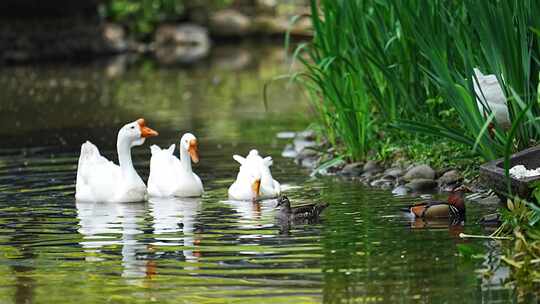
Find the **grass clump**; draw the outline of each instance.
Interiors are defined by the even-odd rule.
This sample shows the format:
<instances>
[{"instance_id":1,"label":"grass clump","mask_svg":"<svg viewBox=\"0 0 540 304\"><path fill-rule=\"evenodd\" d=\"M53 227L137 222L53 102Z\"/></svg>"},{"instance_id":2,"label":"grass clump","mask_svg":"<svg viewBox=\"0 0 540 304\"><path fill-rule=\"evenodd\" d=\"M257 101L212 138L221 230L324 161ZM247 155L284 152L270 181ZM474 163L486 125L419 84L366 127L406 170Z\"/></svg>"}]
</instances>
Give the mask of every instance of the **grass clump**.
<instances>
[{"instance_id":1,"label":"grass clump","mask_svg":"<svg viewBox=\"0 0 540 304\"><path fill-rule=\"evenodd\" d=\"M443 139L463 144L487 161L529 146L540 138L540 122L536 118L540 112L537 92L539 65L538 31L540 22L534 15L540 8L540 3L532 0L516 1L468 0L464 1L354 0L312 0L311 15L315 37L310 43L302 45L296 50L296 57L305 65L306 71L297 75L306 88L316 110L325 137L335 146L342 146L343 156L351 160L367 159L370 150L385 149L377 134L392 127L398 127L411 140L419 134L429 134L437 140ZM497 119L492 105L484 101L473 88L480 80L474 76L475 67L485 74L494 74L502 87L510 121L510 129Z\"/></svg>"}]
</instances>

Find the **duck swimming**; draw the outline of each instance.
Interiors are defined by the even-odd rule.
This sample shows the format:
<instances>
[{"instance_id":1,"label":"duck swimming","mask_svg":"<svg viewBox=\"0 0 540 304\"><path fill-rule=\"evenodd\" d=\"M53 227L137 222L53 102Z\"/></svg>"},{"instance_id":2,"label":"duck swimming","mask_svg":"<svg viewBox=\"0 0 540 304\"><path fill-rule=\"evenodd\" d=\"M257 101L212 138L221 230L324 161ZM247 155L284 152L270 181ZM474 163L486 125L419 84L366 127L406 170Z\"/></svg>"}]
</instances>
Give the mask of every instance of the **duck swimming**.
<instances>
[{"instance_id":1,"label":"duck swimming","mask_svg":"<svg viewBox=\"0 0 540 304\"><path fill-rule=\"evenodd\" d=\"M465 215L465 193L470 191L466 186L460 186L453 189L446 202L444 201L431 201L423 202L409 206L409 207L402 209L402 211L410 213L411 216L418 218L430 219L437 218L464 219Z\"/></svg>"},{"instance_id":2,"label":"duck swimming","mask_svg":"<svg viewBox=\"0 0 540 304\"><path fill-rule=\"evenodd\" d=\"M318 218L323 210L330 205L327 203L318 203L308 204L292 207L290 202L287 196L280 196L276 207L280 207L279 213L275 216L283 218L289 218L290 220L311 219Z\"/></svg>"},{"instance_id":3,"label":"duck swimming","mask_svg":"<svg viewBox=\"0 0 540 304\"><path fill-rule=\"evenodd\" d=\"M273 163L271 156L263 158L259 155L258 151L253 149L249 153L247 157L243 157L235 154L232 158L237 161L241 165L235 182L229 187L228 191L230 199L247 201L252 200L258 200L274 198L280 195L281 191L280 183L275 180L271 174L270 167Z\"/></svg>"},{"instance_id":4,"label":"duck swimming","mask_svg":"<svg viewBox=\"0 0 540 304\"><path fill-rule=\"evenodd\" d=\"M167 149L161 149L154 144L151 148L152 155L150 165L150 174L148 182L148 192L150 196L165 197L169 197L173 196L180 197L200 197L203 193L203 185L200 178L192 171L192 166L191 162L198 163L199 159L198 150L198 143L196 138L192 133L187 133L182 136L179 143L180 159L173 155L175 145L173 144Z\"/></svg>"},{"instance_id":5,"label":"duck swimming","mask_svg":"<svg viewBox=\"0 0 540 304\"><path fill-rule=\"evenodd\" d=\"M143 201L147 195L146 186L141 178L137 173L133 166L131 155L131 148L143 144L146 138L158 135L158 132L147 127L144 119L141 118L125 125L119 130L117 138L117 150L119 162L119 166L108 160L101 155L97 147L88 141L81 146L81 151L78 163L75 198L80 201L95 202L134 202Z\"/></svg>"}]
</instances>

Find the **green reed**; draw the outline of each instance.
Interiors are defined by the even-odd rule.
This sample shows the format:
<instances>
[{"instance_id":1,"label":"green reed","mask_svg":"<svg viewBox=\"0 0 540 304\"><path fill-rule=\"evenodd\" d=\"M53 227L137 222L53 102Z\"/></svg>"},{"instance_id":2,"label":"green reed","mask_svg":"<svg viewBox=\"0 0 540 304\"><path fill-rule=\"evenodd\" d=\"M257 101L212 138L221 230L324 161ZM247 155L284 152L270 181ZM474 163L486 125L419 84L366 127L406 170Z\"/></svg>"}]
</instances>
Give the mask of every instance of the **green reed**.
<instances>
[{"instance_id":1,"label":"green reed","mask_svg":"<svg viewBox=\"0 0 540 304\"><path fill-rule=\"evenodd\" d=\"M457 1L443 0L421 1L399 0L313 0L311 15L314 31L314 41L297 49L296 56L307 68L302 78L318 113L326 136L332 144L343 147L343 154L352 159L363 159L371 149L378 149L380 140L379 131L393 125L414 135L419 132L456 141L469 146L485 159L492 159L528 146L540 138L540 124L536 118L540 113L540 104L537 98L539 63L538 30L540 26L540 18L535 18L535 14L540 8L538 1L531 0L517 1L475 0ZM480 112L474 90L474 68L478 68L485 74L495 74L502 86L507 100L512 127L505 129L494 117L490 110ZM441 112L452 113L450 117L442 117ZM434 100L443 100L434 106L429 103Z\"/></svg>"},{"instance_id":2,"label":"green reed","mask_svg":"<svg viewBox=\"0 0 540 304\"><path fill-rule=\"evenodd\" d=\"M345 155L351 159L363 159L373 147L377 139L376 132L382 126L395 121L405 113L412 115L427 108L421 101L426 98L425 93L429 84L421 71L415 68L420 64L417 60L422 60L415 45L402 38L397 21L396 11L390 2L369 0L365 1L345 1L323 0L318 2L313 0L311 15L315 34L312 43L297 48L296 57L306 66L306 72L302 78L320 118L320 123L325 126L325 135L332 144L343 146Z\"/></svg>"}]
</instances>

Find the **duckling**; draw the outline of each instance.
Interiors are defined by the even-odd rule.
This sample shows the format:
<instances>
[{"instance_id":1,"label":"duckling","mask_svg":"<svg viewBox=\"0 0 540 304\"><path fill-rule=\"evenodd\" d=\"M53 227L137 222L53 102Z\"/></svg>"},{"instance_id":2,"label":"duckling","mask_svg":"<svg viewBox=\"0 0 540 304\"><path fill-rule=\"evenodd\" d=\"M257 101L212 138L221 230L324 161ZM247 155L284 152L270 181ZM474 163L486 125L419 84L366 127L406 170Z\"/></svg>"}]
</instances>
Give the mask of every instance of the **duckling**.
<instances>
[{"instance_id":1,"label":"duckling","mask_svg":"<svg viewBox=\"0 0 540 304\"><path fill-rule=\"evenodd\" d=\"M470 189L464 186L460 186L453 189L446 202L442 201L429 201L415 204L401 210L410 213L412 217L419 218L429 219L438 218L463 219L465 216L465 193L470 191Z\"/></svg>"},{"instance_id":2,"label":"duckling","mask_svg":"<svg viewBox=\"0 0 540 304\"><path fill-rule=\"evenodd\" d=\"M309 204L298 206L292 207L289 200L287 196L280 196L276 207L280 207L279 213L276 216L283 218L285 217L291 220L308 219L313 219L318 218L321 213L330 204L326 203L319 203Z\"/></svg>"}]
</instances>

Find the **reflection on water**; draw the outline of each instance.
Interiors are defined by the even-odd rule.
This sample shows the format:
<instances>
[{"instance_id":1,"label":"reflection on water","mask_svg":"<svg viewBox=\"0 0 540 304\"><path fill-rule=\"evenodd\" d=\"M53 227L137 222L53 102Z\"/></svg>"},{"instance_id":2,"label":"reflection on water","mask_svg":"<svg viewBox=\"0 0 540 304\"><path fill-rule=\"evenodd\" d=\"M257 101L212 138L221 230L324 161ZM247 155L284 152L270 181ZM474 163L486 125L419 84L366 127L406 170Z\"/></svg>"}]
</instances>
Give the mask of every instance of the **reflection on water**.
<instances>
[{"instance_id":1,"label":"reflection on water","mask_svg":"<svg viewBox=\"0 0 540 304\"><path fill-rule=\"evenodd\" d=\"M182 254L186 262L196 263L201 255L200 251L195 246L200 243L200 236L196 230L197 216L201 210L202 204L201 198L149 198L150 210L153 220L153 227L156 241L153 245L160 246L183 246ZM175 238L175 232L182 232L183 238ZM198 267L191 266L187 266L183 269L195 270Z\"/></svg>"},{"instance_id":2,"label":"reflection on water","mask_svg":"<svg viewBox=\"0 0 540 304\"><path fill-rule=\"evenodd\" d=\"M463 241L455 236L461 232L477 234L485 233L474 221L484 210L471 204L464 225L411 221L400 214L399 209L412 201L408 196L394 197L389 192L366 189L357 184L332 178L313 180L289 160L279 156L286 141L275 137L276 132L300 129L309 123L304 117L307 107L301 93L280 82L270 84L268 111L263 108L262 94L264 83L287 69L280 64L284 56L279 48L242 49L242 60L228 62L219 51L203 65L186 69L160 67L152 61L124 58L107 65L6 67L0 75L0 141L0 229L0 303L62 302L115 303L179 302L198 303L328 302L389 303L507 303L510 294L499 282L506 275L493 258L497 248L480 240ZM204 182L206 192L201 199L151 199L145 203L116 204L80 203L73 200L77 158L81 143L90 138L110 160L116 160L115 143L118 126L143 115L161 134L133 150L134 165L143 178L147 180L151 143L165 146L178 141L181 133L190 130L200 139L201 162L193 168ZM237 170L232 154L245 154L254 147L274 159L273 176L286 186L286 193L294 204L325 202L331 203L318 222L284 226L275 220L275 199L257 203L227 201L227 188L234 180ZM467 259L460 256L459 249L463 244L484 255L485 259ZM476 272L487 268L495 275L490 278ZM222 52L228 57L234 49Z\"/></svg>"}]
</instances>

